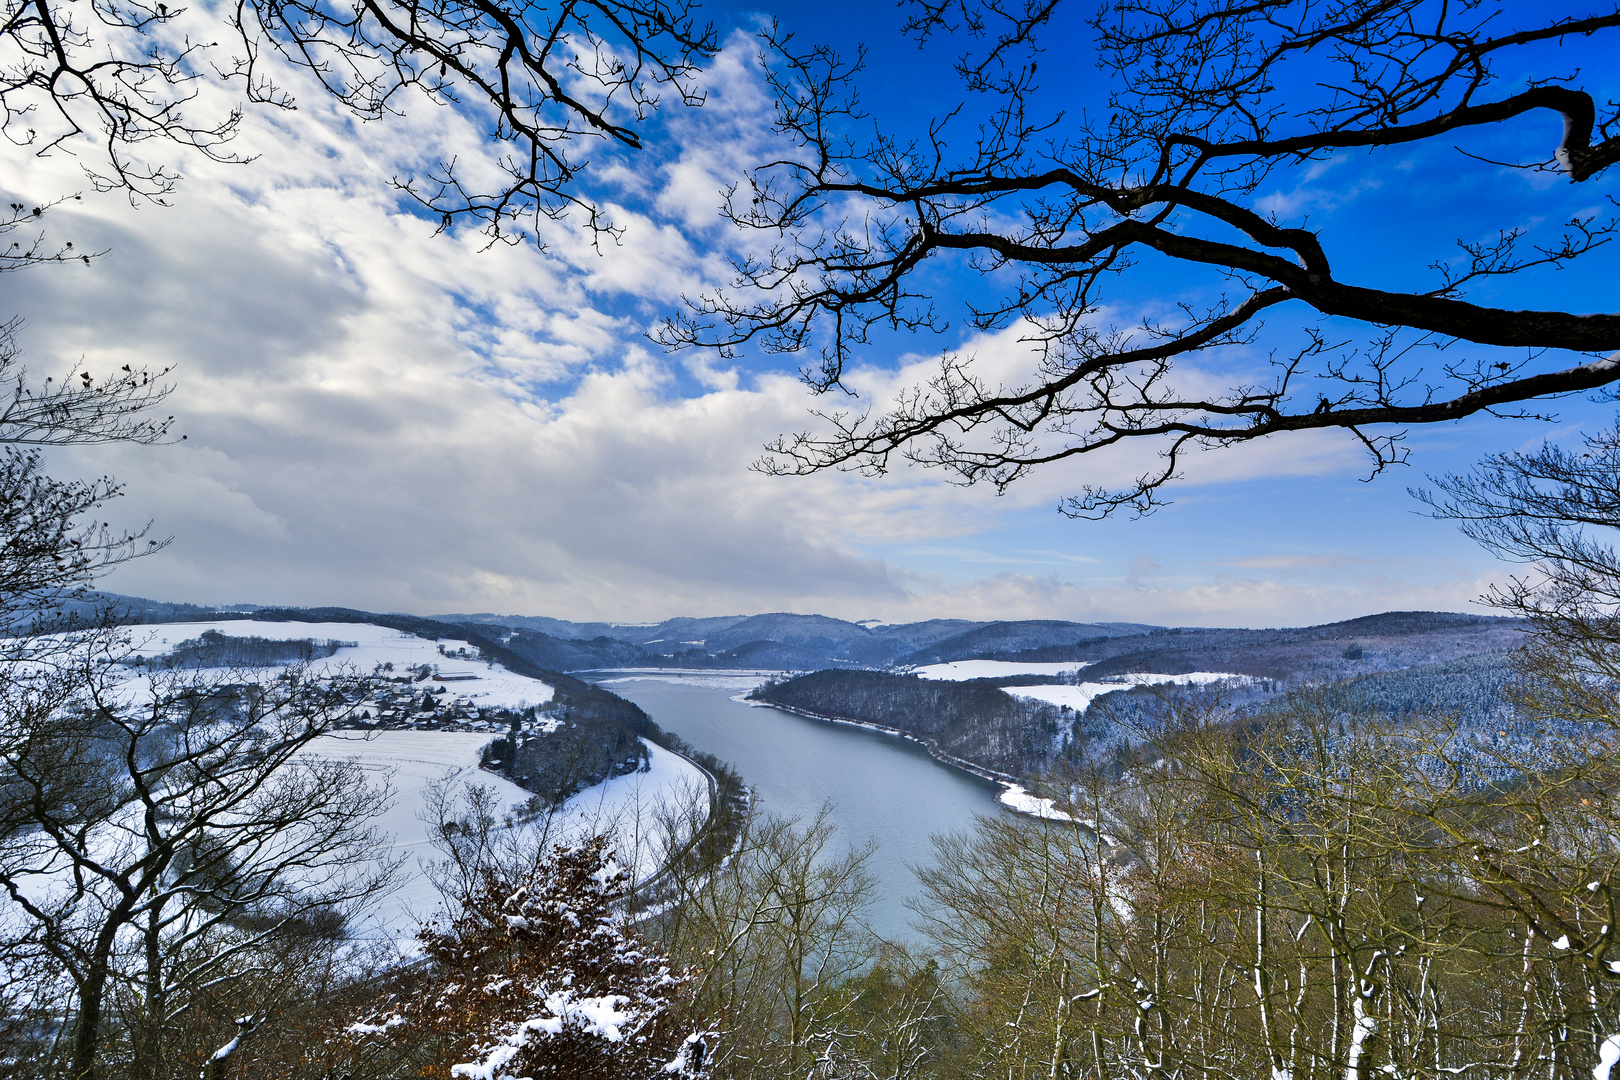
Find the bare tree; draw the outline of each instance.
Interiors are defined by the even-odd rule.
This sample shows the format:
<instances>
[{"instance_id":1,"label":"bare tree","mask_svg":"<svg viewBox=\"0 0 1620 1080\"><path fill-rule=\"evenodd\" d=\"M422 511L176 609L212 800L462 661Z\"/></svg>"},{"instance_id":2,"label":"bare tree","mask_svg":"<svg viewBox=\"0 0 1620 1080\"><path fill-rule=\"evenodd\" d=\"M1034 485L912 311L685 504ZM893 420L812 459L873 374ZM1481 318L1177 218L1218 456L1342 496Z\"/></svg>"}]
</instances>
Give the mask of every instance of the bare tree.
<instances>
[{"instance_id":1,"label":"bare tree","mask_svg":"<svg viewBox=\"0 0 1620 1080\"><path fill-rule=\"evenodd\" d=\"M159 550L165 542L149 537L149 529L117 530L95 519L98 510L121 493L121 486L110 477L63 482L47 474L42 449L53 446L123 443L150 444L167 441L174 418L152 415L170 392L163 375L127 367L102 379L79 367L59 379L32 380L24 369L16 343L17 319L0 325L0 455L0 625L7 633L0 641L0 664L8 664L8 692L26 684L40 669L12 666L24 661L37 664L53 653L73 653L87 643L73 632L96 629L98 616L75 614L75 607L90 611L86 593L96 580L128 560Z\"/></svg>"},{"instance_id":2,"label":"bare tree","mask_svg":"<svg viewBox=\"0 0 1620 1080\"><path fill-rule=\"evenodd\" d=\"M1441 518L1456 521L1464 533L1501 557L1534 565L1528 573L1490 591L1484 601L1507 612L1530 619L1544 645L1561 652L1578 654L1585 669L1609 679L1620 677L1620 661L1613 654L1620 645L1620 559L1612 545L1620 525L1620 425L1584 438L1584 450L1567 450L1549 443L1534 451L1490 455L1471 472L1433 478L1434 488L1414 492Z\"/></svg>"},{"instance_id":3,"label":"bare tree","mask_svg":"<svg viewBox=\"0 0 1620 1080\"><path fill-rule=\"evenodd\" d=\"M683 860L666 881L667 910L647 923L649 937L678 962L690 967L693 1005L723 1036L714 1066L717 1074L745 1079L808 1074L836 1057L846 1039L844 1023L855 1002L842 991L847 981L867 967L879 951L862 918L873 886L864 864L871 851L834 852L834 831L825 811L807 823L760 815L748 821L732 852L719 852L707 865Z\"/></svg>"},{"instance_id":4,"label":"bare tree","mask_svg":"<svg viewBox=\"0 0 1620 1080\"><path fill-rule=\"evenodd\" d=\"M911 139L879 125L874 137L852 87L863 62L768 33L778 130L793 146L730 193L727 213L739 226L780 238L768 253L740 261L732 288L698 299L661 333L665 344L819 355L804 377L817 392L841 389L848 365L876 328L911 332L946 328L929 268L952 257L980 275L963 315L979 331L1018 325L1032 349L1027 375L1001 380L948 353L932 378L879 408L823 410L824 430L780 438L762 466L786 474L840 467L882 473L899 457L1003 488L1037 467L1142 439L1161 449L1161 463L1119 491L1086 485L1064 505L1075 516L1150 510L1191 449L1233 445L1280 433L1337 427L1355 434L1371 454L1375 471L1405 458L1401 428L1488 413L1537 412L1546 398L1610 385L1620 378L1620 315L1518 308L1513 276L1578 265L1616 232L1613 201L1543 229L1484 220L1431 266L1399 267L1367 282L1343 274L1347 254L1299 212L1284 220L1257 205L1262 183L1293 167L1356 151L1389 168L1415 147L1435 148L1539 114L1562 121L1562 134L1529 144L1515 166L1589 183L1620 159L1616 104L1598 102L1620 12L1602 4L1580 17L1500 2L1456 5L1437 0L1135 0L1104 6L1089 23L1110 90L1105 109L1077 110L1051 100L1040 59L1062 0L912 0L908 30L921 42L944 37L959 47L964 104ZM1274 374L1208 390L1176 365L1217 349L1254 344L1270 348ZM1214 298L1165 318L1111 323L1103 307L1140 301L1167 265ZM1266 331L1268 312L1301 325ZM1487 283L1502 302L1469 298Z\"/></svg>"},{"instance_id":5,"label":"bare tree","mask_svg":"<svg viewBox=\"0 0 1620 1080\"><path fill-rule=\"evenodd\" d=\"M66 1064L71 1077L93 1077L109 1041L108 1007L117 992L139 1002L140 1025L126 1035L140 1044L126 1051L155 1070L162 1031L191 1005L190 993L244 976L275 938L315 917L337 919L381 884L390 868L374 861L382 840L364 824L388 799L349 764L299 754L364 698L359 680L328 676L315 680L294 669L267 679L243 672L132 669L117 663L118 654L88 649L51 657L43 674L7 691L0 756L0 883L7 900L8 953L51 960L67 980L71 1037Z\"/></svg>"},{"instance_id":6,"label":"bare tree","mask_svg":"<svg viewBox=\"0 0 1620 1080\"><path fill-rule=\"evenodd\" d=\"M24 203L12 202L0 210L0 273L47 264L81 261L87 264L106 252L75 251L72 241L58 246L47 244L43 232L36 232L48 211L68 199L62 198L44 205L30 206ZM23 238L6 241L15 234ZM77 200L82 196L74 195L72 199Z\"/></svg>"},{"instance_id":7,"label":"bare tree","mask_svg":"<svg viewBox=\"0 0 1620 1080\"><path fill-rule=\"evenodd\" d=\"M1276 1080L1363 1080L1374 1075L1586 1077L1620 1030L1620 980L1607 958L1615 925L1612 891L1620 881L1614 768L1604 730L1570 733L1531 768L1507 749L1481 745L1453 718L1410 719L1393 725L1355 714L1332 692L1302 694L1269 715L1234 718L1223 709L1175 709L1117 780L1093 776L1065 786L1071 822L987 821L972 835L943 840L938 866L925 875L935 936L970 991L959 1017L980 1068L1004 1076L1270 1076Z\"/></svg>"},{"instance_id":8,"label":"bare tree","mask_svg":"<svg viewBox=\"0 0 1620 1080\"><path fill-rule=\"evenodd\" d=\"M235 36L236 55L221 54L217 43L195 40L179 28L187 9L151 0L85 4L64 0L9 0L0 6L0 129L14 144L44 155L92 139L101 145L83 166L93 187L163 202L180 178L172 163L140 156L151 145L188 148L217 161L243 162L230 145L243 120L240 108L197 117L198 87L208 79L239 79L249 100L289 109L296 103L278 81L277 61L306 69L339 101L367 120L401 111L411 95L431 104L466 109L489 121L491 138L505 148L497 180L467 182L451 158L429 176L395 181L399 188L450 223L463 215L510 239L506 223L525 215L553 216L581 207L591 228L609 227L574 187L591 145L640 148L639 126L667 91L690 105L702 101L692 83L699 63L715 52L716 36L686 0L600 0L566 3L361 0L355 4L307 0L244 0L223 9L224 31ZM36 216L19 204L13 224ZM39 247L33 257L53 258Z\"/></svg>"}]
</instances>

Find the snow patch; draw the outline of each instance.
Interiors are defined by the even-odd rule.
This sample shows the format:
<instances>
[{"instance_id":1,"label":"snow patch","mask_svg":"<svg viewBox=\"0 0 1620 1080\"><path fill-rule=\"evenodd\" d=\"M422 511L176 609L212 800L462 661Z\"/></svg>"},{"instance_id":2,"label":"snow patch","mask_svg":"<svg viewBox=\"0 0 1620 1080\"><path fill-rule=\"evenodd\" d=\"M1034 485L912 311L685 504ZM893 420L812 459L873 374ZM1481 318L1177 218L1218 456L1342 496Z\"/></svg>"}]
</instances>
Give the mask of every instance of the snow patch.
<instances>
[{"instance_id":1,"label":"snow patch","mask_svg":"<svg viewBox=\"0 0 1620 1080\"><path fill-rule=\"evenodd\" d=\"M543 1005L547 1013L523 1021L493 1045L483 1049L480 1060L453 1065L450 1070L452 1077L464 1077L468 1080L497 1080L503 1067L538 1034L555 1036L568 1027L616 1043L625 1039L625 1028L640 1021L642 1015L629 1007L630 999L622 995L577 998L566 988L547 995Z\"/></svg>"},{"instance_id":2,"label":"snow patch","mask_svg":"<svg viewBox=\"0 0 1620 1080\"><path fill-rule=\"evenodd\" d=\"M1606 1038L1599 1046L1599 1060L1593 1069L1593 1080L1610 1080L1612 1070L1615 1064L1620 1061L1620 1033Z\"/></svg>"},{"instance_id":3,"label":"snow patch","mask_svg":"<svg viewBox=\"0 0 1620 1080\"><path fill-rule=\"evenodd\" d=\"M965 660L921 666L913 669L913 673L923 678L947 681L961 681L985 678L998 678L1023 675L1059 676L1077 671L1084 667L1089 666L1089 662L1041 663L983 660Z\"/></svg>"},{"instance_id":4,"label":"snow patch","mask_svg":"<svg viewBox=\"0 0 1620 1080\"><path fill-rule=\"evenodd\" d=\"M1012 810L1047 820L1063 821L1067 822L1076 820L1067 813L1057 810L1053 799L1032 795L1023 786L1016 784L1004 784L1004 788L998 795L998 801Z\"/></svg>"},{"instance_id":5,"label":"snow patch","mask_svg":"<svg viewBox=\"0 0 1620 1080\"><path fill-rule=\"evenodd\" d=\"M1221 681L1246 679L1246 676L1215 672L1194 672L1175 675L1151 673L1133 673L1112 677L1108 682L1083 682L1077 685L1064 684L1002 687L1004 692L1015 697L1069 707L1078 713L1084 712L1096 698L1111 692L1149 685L1205 685Z\"/></svg>"}]
</instances>

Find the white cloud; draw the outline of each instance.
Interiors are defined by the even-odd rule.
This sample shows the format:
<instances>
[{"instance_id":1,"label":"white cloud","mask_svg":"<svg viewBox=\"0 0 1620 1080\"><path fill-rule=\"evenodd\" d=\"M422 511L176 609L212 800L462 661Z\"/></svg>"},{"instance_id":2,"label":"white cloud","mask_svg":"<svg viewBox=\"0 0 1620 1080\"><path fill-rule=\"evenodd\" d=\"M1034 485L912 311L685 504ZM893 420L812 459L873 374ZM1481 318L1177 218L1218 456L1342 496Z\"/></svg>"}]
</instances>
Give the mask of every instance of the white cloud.
<instances>
[{"instance_id":1,"label":"white cloud","mask_svg":"<svg viewBox=\"0 0 1620 1080\"><path fill-rule=\"evenodd\" d=\"M989 546L974 537L1051 506L1080 482L1121 484L1153 464L1149 446L1042 472L1001 499L905 468L877 481L839 474L777 480L747 468L769 437L805 426L806 393L788 374L756 375L708 355L662 356L641 335L684 294L725 279L734 237L713 219L719 191L764 146L771 112L751 67L752 39L735 37L712 71L708 106L666 117L674 151L602 156L601 183L625 243L595 249L576 225L545 225L545 247L486 247L476 233L440 234L398 200L386 182L454 156L473 168L485 154L475 131L444 109L414 105L405 119L361 125L304 85L297 114L252 114L240 148L259 160L237 168L192 161L173 209L93 196L51 215L50 235L112 252L97 263L11 276L6 299L29 320L23 343L35 369L174 364L181 446L58 452L59 467L117 474L130 488L117 513L177 538L167 551L126 568L107 585L122 592L205 602L253 601L419 611L484 610L615 619L792 608L844 615L1105 618L1177 622L1276 621L1279 612L1358 614L1384 606L1460 606L1479 590L1472 581L1370 585L1350 578L1126 580L1127 569L1097 555ZM1199 458L1188 469L1207 485L1278 475L1337 476L1361 461L1346 440L1312 436ZM905 545L1016 563L1116 575L1093 583L1009 573L949 582L909 565ZM5 183L36 200L83 186L71 158L24 159ZM1011 331L962 342L999 379L1029 364L1028 347ZM873 363L851 376L878 399L926 376L934 361L914 356L895 368ZM227 100L207 87L200 108Z\"/></svg>"}]
</instances>

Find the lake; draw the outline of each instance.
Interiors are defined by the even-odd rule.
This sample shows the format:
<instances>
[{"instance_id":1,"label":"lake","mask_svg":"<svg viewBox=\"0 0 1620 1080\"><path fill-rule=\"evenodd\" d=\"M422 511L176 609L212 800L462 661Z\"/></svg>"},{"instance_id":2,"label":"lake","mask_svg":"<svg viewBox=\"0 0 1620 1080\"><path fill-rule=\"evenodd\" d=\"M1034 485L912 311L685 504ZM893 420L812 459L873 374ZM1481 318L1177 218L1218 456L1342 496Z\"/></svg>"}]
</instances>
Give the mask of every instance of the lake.
<instances>
[{"instance_id":1,"label":"lake","mask_svg":"<svg viewBox=\"0 0 1620 1080\"><path fill-rule=\"evenodd\" d=\"M638 705L661 727L731 764L758 796L763 811L789 817L812 818L825 801L833 804L831 819L843 841L860 846L873 841L876 851L867 865L877 882L877 897L869 918L874 931L891 940L916 940L905 901L920 891L912 866L932 863L931 834L970 828L976 816L1004 813L994 800L1000 786L935 761L923 748L905 739L853 726L814 720L772 708L750 706L732 699L760 680L713 674L675 675L598 672L586 677Z\"/></svg>"}]
</instances>

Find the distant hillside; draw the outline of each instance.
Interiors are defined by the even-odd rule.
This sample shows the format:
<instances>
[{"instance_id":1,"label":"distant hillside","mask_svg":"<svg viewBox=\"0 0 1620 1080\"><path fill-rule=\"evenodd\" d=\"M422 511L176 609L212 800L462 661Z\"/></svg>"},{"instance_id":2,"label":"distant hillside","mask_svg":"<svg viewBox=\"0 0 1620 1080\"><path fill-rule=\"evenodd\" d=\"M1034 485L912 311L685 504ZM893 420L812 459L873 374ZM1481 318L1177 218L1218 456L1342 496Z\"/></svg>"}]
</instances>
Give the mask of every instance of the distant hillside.
<instances>
[{"instance_id":1,"label":"distant hillside","mask_svg":"<svg viewBox=\"0 0 1620 1080\"><path fill-rule=\"evenodd\" d=\"M537 668L555 672L637 667L756 668L805 671L827 668L906 668L950 661L992 659L1019 662L1087 662L1087 678L1145 671L1174 674L1196 671L1223 671L1276 680L1318 682L1453 660L1482 652L1516 648L1523 628L1514 620L1459 613L1392 612L1318 626L1277 629L1167 628L1128 623L1088 623L1047 620L984 622L939 619L907 624L858 623L817 615L785 613L670 619L654 624L579 623L533 616L459 615L423 620L489 639ZM217 609L108 596L124 621L196 621L268 611L250 603ZM373 621L419 617L365 615Z\"/></svg>"},{"instance_id":2,"label":"distant hillside","mask_svg":"<svg viewBox=\"0 0 1620 1080\"><path fill-rule=\"evenodd\" d=\"M515 628L500 636L500 642L514 653L543 668L554 671L569 671L639 665L646 662L647 654L637 646L606 636L585 640L566 640L529 628ZM501 635L502 627L473 623L461 623L469 632Z\"/></svg>"},{"instance_id":3,"label":"distant hillside","mask_svg":"<svg viewBox=\"0 0 1620 1080\"><path fill-rule=\"evenodd\" d=\"M655 624L577 623L538 617L381 615L338 608L272 609L243 603L224 610L111 596L103 598L124 621L196 621L225 618L372 622L428 636L464 638L513 671L538 674L558 688L558 703L572 718L597 727L591 767L624 768L638 735L669 746L676 742L631 703L561 672L636 667L730 668L814 673L772 684L760 699L821 715L877 724L911 733L944 754L1017 776L1049 768L1059 758L1098 760L1165 701L1160 690L1138 690L1072 697L1062 686L1045 698L1092 703L1069 708L1013 696L1002 690L1054 682L1104 682L1118 674L1218 672L1253 678L1216 691L1253 716L1292 707L1290 695L1303 688L1342 684L1361 710L1393 718L1442 712L1494 733L1514 731L1502 693L1511 654L1522 643L1525 627L1520 621L1471 614L1402 611L1307 627L1269 629L1167 628L1128 623L932 620L910 624L858 623L823 616L786 613L671 619ZM1015 671L994 679L953 682L926 680L904 673L910 667L965 660L1086 665L1068 677ZM570 786L530 753L512 770L552 793Z\"/></svg>"},{"instance_id":4,"label":"distant hillside","mask_svg":"<svg viewBox=\"0 0 1620 1080\"><path fill-rule=\"evenodd\" d=\"M709 618L677 618L651 624L574 623L540 617L510 617L483 613L437 616L441 621L495 626L542 634L575 646L591 645L585 651L602 657L601 663L582 663L578 667L623 666L630 663L706 667L733 651L744 648L761 655L760 642L773 642L784 647L782 666L820 667L839 664L875 667L887 666L937 640L948 638L987 624L961 620L932 620L908 624L861 624L824 616L781 613ZM597 643L605 638L640 650L639 660L625 661L619 656L610 657ZM1029 640L1016 645L1026 648L1045 641Z\"/></svg>"},{"instance_id":5,"label":"distant hillside","mask_svg":"<svg viewBox=\"0 0 1620 1080\"><path fill-rule=\"evenodd\" d=\"M1021 621L982 624L933 643L906 656L903 663L916 666L959 660L1019 656L1038 650L1067 649L1118 638L1136 637L1158 629L1147 625L1118 623L1092 624L1057 621Z\"/></svg>"},{"instance_id":6,"label":"distant hillside","mask_svg":"<svg viewBox=\"0 0 1620 1080\"><path fill-rule=\"evenodd\" d=\"M1437 720L1457 723L1460 737L1450 751L1459 760L1497 759L1509 747L1523 761L1548 750L1547 739L1590 737L1575 724L1519 721L1506 690L1513 676L1512 650L1493 650L1448 660L1341 678L1277 681L1262 678L1203 689L1165 686L1125 688L1101 695L1080 711L1015 697L1004 688L1036 683L1033 676L951 682L883 672L840 670L822 671L764 685L750 695L756 700L824 718L847 720L891 728L918 738L934 749L978 767L1023 777L1035 776L1060 764L1107 764L1153 729L1176 703L1206 702L1245 720L1282 719L1327 708L1342 716L1402 725Z\"/></svg>"},{"instance_id":7,"label":"distant hillside","mask_svg":"<svg viewBox=\"0 0 1620 1080\"><path fill-rule=\"evenodd\" d=\"M1229 629L1153 629L1139 634L1090 640L1070 645L1001 652L984 658L1030 662L1087 661L1086 678L1138 672L1177 674L1195 671L1221 671L1269 679L1320 682L1455 660L1480 653L1508 650L1522 645L1525 624L1519 620L1458 613L1394 612L1312 627L1259 630Z\"/></svg>"}]
</instances>

